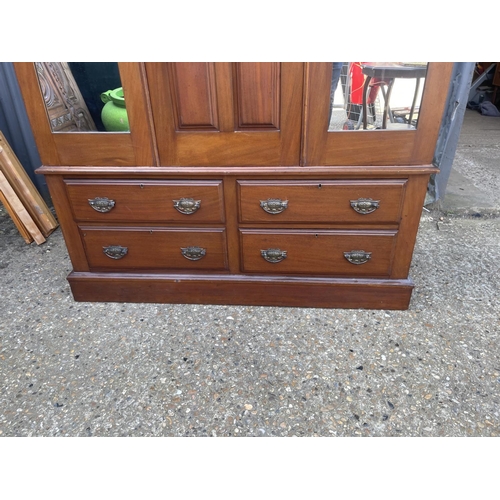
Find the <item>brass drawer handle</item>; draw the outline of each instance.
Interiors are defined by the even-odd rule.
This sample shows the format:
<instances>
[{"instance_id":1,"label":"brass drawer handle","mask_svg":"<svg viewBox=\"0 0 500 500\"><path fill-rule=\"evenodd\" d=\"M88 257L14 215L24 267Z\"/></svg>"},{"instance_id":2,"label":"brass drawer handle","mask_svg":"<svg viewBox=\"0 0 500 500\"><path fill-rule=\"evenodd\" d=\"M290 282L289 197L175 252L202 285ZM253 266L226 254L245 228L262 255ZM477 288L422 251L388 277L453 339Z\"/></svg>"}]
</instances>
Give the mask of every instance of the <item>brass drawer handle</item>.
<instances>
[{"instance_id":1,"label":"brass drawer handle","mask_svg":"<svg viewBox=\"0 0 500 500\"><path fill-rule=\"evenodd\" d=\"M174 206L180 213L188 215L195 213L199 209L201 205L201 200L195 200L192 198L182 198L179 200L173 200Z\"/></svg>"},{"instance_id":2,"label":"brass drawer handle","mask_svg":"<svg viewBox=\"0 0 500 500\"><path fill-rule=\"evenodd\" d=\"M367 263L371 258L371 252L366 252L362 250L354 250L350 252L344 252L344 256L350 263L358 265Z\"/></svg>"},{"instance_id":3,"label":"brass drawer handle","mask_svg":"<svg viewBox=\"0 0 500 500\"><path fill-rule=\"evenodd\" d=\"M189 260L195 261L199 260L205 256L206 254L206 249L201 247L191 246L193 247L189 247L181 248L181 252L183 256L184 257Z\"/></svg>"},{"instance_id":4,"label":"brass drawer handle","mask_svg":"<svg viewBox=\"0 0 500 500\"><path fill-rule=\"evenodd\" d=\"M288 206L288 200L284 201L280 199L271 199L263 201L261 199L260 204L261 208L266 212L270 214L278 214L283 212Z\"/></svg>"},{"instance_id":5,"label":"brass drawer handle","mask_svg":"<svg viewBox=\"0 0 500 500\"><path fill-rule=\"evenodd\" d=\"M287 257L287 251L284 251L280 249L268 249L266 250L261 250L261 256L267 261L271 263L276 263L280 262Z\"/></svg>"},{"instance_id":6,"label":"brass drawer handle","mask_svg":"<svg viewBox=\"0 0 500 500\"><path fill-rule=\"evenodd\" d=\"M128 249L129 248L116 245L112 245L112 246L103 247L103 251L106 256L112 259L118 260L119 259L123 258L128 253Z\"/></svg>"},{"instance_id":7,"label":"brass drawer handle","mask_svg":"<svg viewBox=\"0 0 500 500\"><path fill-rule=\"evenodd\" d=\"M370 214L380 207L379 206L380 200L374 200L370 198L360 198L357 200L350 200L350 204L353 209L358 213L363 214Z\"/></svg>"},{"instance_id":8,"label":"brass drawer handle","mask_svg":"<svg viewBox=\"0 0 500 500\"><path fill-rule=\"evenodd\" d=\"M89 205L95 210L102 213L108 212L113 209L115 205L115 201L107 198L108 197L97 197L93 199L88 199Z\"/></svg>"}]
</instances>

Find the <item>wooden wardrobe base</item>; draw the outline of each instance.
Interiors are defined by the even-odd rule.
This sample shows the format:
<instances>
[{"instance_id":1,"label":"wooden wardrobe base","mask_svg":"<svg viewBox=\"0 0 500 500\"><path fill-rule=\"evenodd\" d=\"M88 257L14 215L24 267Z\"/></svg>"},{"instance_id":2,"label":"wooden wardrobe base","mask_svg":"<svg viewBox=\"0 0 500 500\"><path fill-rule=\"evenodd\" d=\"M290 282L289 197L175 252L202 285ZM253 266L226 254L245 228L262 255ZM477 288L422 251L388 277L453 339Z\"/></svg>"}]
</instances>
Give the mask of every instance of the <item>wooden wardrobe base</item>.
<instances>
[{"instance_id":1,"label":"wooden wardrobe base","mask_svg":"<svg viewBox=\"0 0 500 500\"><path fill-rule=\"evenodd\" d=\"M72 272L68 277L75 301L155 303L241 305L291 307L340 308L381 309L407 310L414 285L410 279L393 280L309 278L289 277L210 275L201 276L174 274L131 274Z\"/></svg>"}]
</instances>

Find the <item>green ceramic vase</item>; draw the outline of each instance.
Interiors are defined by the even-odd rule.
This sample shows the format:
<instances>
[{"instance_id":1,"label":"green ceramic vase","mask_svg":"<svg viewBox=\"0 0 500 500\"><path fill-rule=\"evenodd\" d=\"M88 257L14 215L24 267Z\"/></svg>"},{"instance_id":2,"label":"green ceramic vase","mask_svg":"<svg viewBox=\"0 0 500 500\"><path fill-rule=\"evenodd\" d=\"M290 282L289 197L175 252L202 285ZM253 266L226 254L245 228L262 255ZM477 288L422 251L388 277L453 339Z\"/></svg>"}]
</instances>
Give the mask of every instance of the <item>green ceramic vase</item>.
<instances>
[{"instance_id":1,"label":"green ceramic vase","mask_svg":"<svg viewBox=\"0 0 500 500\"><path fill-rule=\"evenodd\" d=\"M101 99L105 104L101 113L101 118L106 131L111 131L118 132L129 131L129 125L127 111L125 106L125 102L123 88L121 87L113 90L109 90L101 94Z\"/></svg>"}]
</instances>

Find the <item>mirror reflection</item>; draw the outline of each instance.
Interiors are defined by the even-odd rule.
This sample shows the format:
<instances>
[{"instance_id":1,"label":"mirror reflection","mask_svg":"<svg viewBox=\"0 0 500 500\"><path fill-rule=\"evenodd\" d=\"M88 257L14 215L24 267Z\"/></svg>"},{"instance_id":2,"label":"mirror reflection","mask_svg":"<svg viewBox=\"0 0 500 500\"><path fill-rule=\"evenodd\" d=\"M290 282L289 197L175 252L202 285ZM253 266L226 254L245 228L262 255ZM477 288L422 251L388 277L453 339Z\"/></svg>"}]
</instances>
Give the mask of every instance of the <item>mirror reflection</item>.
<instances>
[{"instance_id":1,"label":"mirror reflection","mask_svg":"<svg viewBox=\"0 0 500 500\"><path fill-rule=\"evenodd\" d=\"M129 132L129 125L125 101L117 62L37 62L35 65L51 128L53 132Z\"/></svg>"},{"instance_id":2,"label":"mirror reflection","mask_svg":"<svg viewBox=\"0 0 500 500\"><path fill-rule=\"evenodd\" d=\"M329 131L409 130L416 129L418 125L418 119L427 69L427 62L334 62L332 68L332 76L330 94Z\"/></svg>"}]
</instances>

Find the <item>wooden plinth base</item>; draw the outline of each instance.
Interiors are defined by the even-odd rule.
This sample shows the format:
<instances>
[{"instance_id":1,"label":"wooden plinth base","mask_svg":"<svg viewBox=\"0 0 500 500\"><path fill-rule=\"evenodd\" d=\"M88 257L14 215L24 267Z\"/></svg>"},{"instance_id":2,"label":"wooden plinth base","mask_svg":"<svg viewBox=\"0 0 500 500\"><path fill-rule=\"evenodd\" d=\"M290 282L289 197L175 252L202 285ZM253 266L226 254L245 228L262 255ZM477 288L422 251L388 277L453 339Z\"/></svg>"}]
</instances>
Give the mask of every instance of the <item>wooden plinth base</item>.
<instances>
[{"instance_id":1,"label":"wooden plinth base","mask_svg":"<svg viewBox=\"0 0 500 500\"><path fill-rule=\"evenodd\" d=\"M216 275L204 276L172 274L133 274L72 272L68 277L75 301L194 304L271 306L290 307L386 309L403 310L408 309L413 286L412 280L303 278L293 277L246 276Z\"/></svg>"}]
</instances>

